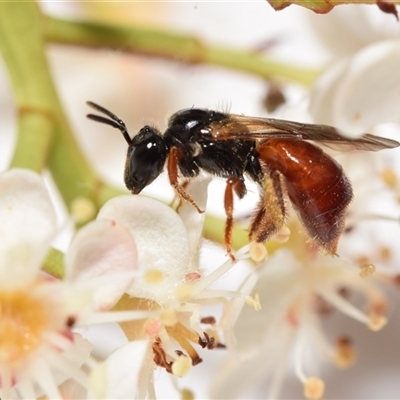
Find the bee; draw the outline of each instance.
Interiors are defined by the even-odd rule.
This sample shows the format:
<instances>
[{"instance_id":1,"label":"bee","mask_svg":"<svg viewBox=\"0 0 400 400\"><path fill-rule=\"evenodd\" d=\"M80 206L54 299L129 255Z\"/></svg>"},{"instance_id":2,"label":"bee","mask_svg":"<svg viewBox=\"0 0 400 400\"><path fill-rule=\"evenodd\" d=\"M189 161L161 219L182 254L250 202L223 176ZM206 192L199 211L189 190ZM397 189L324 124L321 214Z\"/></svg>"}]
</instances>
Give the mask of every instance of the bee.
<instances>
[{"instance_id":1,"label":"bee","mask_svg":"<svg viewBox=\"0 0 400 400\"><path fill-rule=\"evenodd\" d=\"M353 196L351 184L340 165L320 148L316 143L340 150L352 149L373 151L394 148L400 145L397 141L368 134L356 139L345 138L333 126L309 124L270 118L259 118L194 108L180 110L171 116L166 130L163 134L155 128L145 125L133 138L128 132L125 123L110 111L92 102L86 103L104 115L88 114L88 118L111 126L121 131L128 145L124 176L125 185L133 194L137 194L154 181L166 168L170 183L180 198L192 204L198 212L202 212L180 181L181 177L188 179L196 177L202 170L214 176L226 179L224 202L226 217L224 243L228 254L233 259L232 244L234 193L240 200L246 195L247 190L244 178L246 176L260 187L260 201L252 216L249 231L249 240L263 243L268 240L282 228L288 215L286 197L290 200L311 240L321 247L329 254L335 254L340 236L344 229L345 212Z\"/></svg>"}]
</instances>

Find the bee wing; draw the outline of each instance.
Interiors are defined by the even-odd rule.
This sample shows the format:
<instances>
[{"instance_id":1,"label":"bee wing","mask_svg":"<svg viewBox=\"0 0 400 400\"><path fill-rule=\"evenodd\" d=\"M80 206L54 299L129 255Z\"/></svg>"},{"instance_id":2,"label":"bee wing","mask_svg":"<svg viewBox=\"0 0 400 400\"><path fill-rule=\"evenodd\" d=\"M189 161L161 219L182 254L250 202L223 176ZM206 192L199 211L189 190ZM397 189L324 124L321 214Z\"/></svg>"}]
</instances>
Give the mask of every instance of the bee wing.
<instances>
[{"instance_id":1,"label":"bee wing","mask_svg":"<svg viewBox=\"0 0 400 400\"><path fill-rule=\"evenodd\" d=\"M221 140L235 139L250 140L266 140L272 138L279 138L298 139L314 141L336 150L349 150L353 149L375 151L398 147L400 143L397 141L368 134L356 139L347 138L341 135L339 130L333 127L326 125L309 124L270 118L256 118L239 115L231 114L226 119L211 124L211 134L215 137Z\"/></svg>"}]
</instances>

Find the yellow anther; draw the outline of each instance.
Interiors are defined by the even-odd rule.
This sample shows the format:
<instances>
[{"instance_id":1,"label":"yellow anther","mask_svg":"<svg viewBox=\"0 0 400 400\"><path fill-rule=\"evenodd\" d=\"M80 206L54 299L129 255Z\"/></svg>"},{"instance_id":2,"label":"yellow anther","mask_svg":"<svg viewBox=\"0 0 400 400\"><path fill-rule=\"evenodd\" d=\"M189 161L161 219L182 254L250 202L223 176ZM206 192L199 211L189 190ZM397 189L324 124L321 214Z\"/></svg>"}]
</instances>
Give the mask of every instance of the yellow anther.
<instances>
[{"instance_id":1,"label":"yellow anther","mask_svg":"<svg viewBox=\"0 0 400 400\"><path fill-rule=\"evenodd\" d=\"M266 260L267 256L268 256L268 252L264 244L256 242L252 242L250 246L249 254L251 259L252 260L258 264Z\"/></svg>"},{"instance_id":2,"label":"yellow anther","mask_svg":"<svg viewBox=\"0 0 400 400\"><path fill-rule=\"evenodd\" d=\"M376 267L372 264L368 263L370 264L364 264L359 266L360 268L360 275L363 279L364 278L368 277L374 274L376 270Z\"/></svg>"},{"instance_id":3,"label":"yellow anther","mask_svg":"<svg viewBox=\"0 0 400 400\"><path fill-rule=\"evenodd\" d=\"M285 243L289 240L291 233L290 229L287 226L283 226L278 232L274 238L277 242L281 243Z\"/></svg>"},{"instance_id":4,"label":"yellow anther","mask_svg":"<svg viewBox=\"0 0 400 400\"><path fill-rule=\"evenodd\" d=\"M347 368L355 363L356 359L356 354L355 350L350 341L347 337L340 337L337 341L337 345L335 355L335 364L340 368Z\"/></svg>"},{"instance_id":5,"label":"yellow anther","mask_svg":"<svg viewBox=\"0 0 400 400\"><path fill-rule=\"evenodd\" d=\"M172 374L176 376L181 377L185 376L190 370L192 366L192 362L190 358L183 355L181 355L173 362L172 367Z\"/></svg>"},{"instance_id":6,"label":"yellow anther","mask_svg":"<svg viewBox=\"0 0 400 400\"><path fill-rule=\"evenodd\" d=\"M261 308L260 300L259 295L256 291L254 294L254 297L249 296L246 298L246 302L249 306L253 307L255 311L259 311Z\"/></svg>"},{"instance_id":7,"label":"yellow anther","mask_svg":"<svg viewBox=\"0 0 400 400\"><path fill-rule=\"evenodd\" d=\"M323 395L325 390L325 383L320 379L316 377L311 377L307 379L307 380L304 384L304 392L303 392L306 399L312 400L316 400L320 399Z\"/></svg>"},{"instance_id":8,"label":"yellow anther","mask_svg":"<svg viewBox=\"0 0 400 400\"><path fill-rule=\"evenodd\" d=\"M387 323L387 319L386 317L376 313L370 313L369 318L370 318L368 326L372 331L378 331L382 329Z\"/></svg>"},{"instance_id":9,"label":"yellow anther","mask_svg":"<svg viewBox=\"0 0 400 400\"><path fill-rule=\"evenodd\" d=\"M395 188L395 187L397 183L397 176L394 170L390 168L385 168L381 173L381 177L385 184L391 188Z\"/></svg>"}]
</instances>

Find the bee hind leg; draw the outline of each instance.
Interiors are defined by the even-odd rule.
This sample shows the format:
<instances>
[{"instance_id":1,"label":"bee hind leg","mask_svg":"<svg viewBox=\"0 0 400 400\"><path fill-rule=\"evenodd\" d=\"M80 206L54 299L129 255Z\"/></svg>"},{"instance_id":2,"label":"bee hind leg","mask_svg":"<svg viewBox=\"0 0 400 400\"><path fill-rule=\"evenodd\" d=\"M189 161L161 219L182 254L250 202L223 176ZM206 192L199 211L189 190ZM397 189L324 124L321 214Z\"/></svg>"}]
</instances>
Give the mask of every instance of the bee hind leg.
<instances>
[{"instance_id":1,"label":"bee hind leg","mask_svg":"<svg viewBox=\"0 0 400 400\"><path fill-rule=\"evenodd\" d=\"M258 209L254 214L251 221L249 236L250 240L262 243L278 232L285 222L286 216L286 210L280 175L276 172L272 172L265 175L262 185L262 194Z\"/></svg>"},{"instance_id":2,"label":"bee hind leg","mask_svg":"<svg viewBox=\"0 0 400 400\"><path fill-rule=\"evenodd\" d=\"M226 220L224 240L224 244L228 254L232 261L236 261L232 251L232 243L233 221L233 214L234 202L233 191L241 200L247 192L243 177L230 177L227 181L227 185L225 190L224 201L224 205L226 216Z\"/></svg>"}]
</instances>

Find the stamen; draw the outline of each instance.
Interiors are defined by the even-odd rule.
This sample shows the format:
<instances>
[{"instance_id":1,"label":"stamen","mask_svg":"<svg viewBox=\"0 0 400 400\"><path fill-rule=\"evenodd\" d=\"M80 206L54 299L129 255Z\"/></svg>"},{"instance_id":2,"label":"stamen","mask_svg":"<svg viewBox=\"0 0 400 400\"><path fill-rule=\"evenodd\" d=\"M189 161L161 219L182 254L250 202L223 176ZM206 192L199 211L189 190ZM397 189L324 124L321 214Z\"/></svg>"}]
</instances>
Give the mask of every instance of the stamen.
<instances>
[{"instance_id":1,"label":"stamen","mask_svg":"<svg viewBox=\"0 0 400 400\"><path fill-rule=\"evenodd\" d=\"M355 350L348 336L340 336L336 342L335 363L339 368L347 368L354 364L356 360L356 355Z\"/></svg>"},{"instance_id":2,"label":"stamen","mask_svg":"<svg viewBox=\"0 0 400 400\"><path fill-rule=\"evenodd\" d=\"M166 330L169 335L179 343L181 347L185 350L192 360L192 365L196 365L202 361L202 360L191 344L189 343L188 339L193 342L197 342L198 336L190 331L182 325L178 323L178 324L172 327L166 327Z\"/></svg>"},{"instance_id":3,"label":"stamen","mask_svg":"<svg viewBox=\"0 0 400 400\"><path fill-rule=\"evenodd\" d=\"M369 321L368 326L372 331L378 331L382 329L387 323L387 318L384 316L374 313L370 313L369 317Z\"/></svg>"},{"instance_id":4,"label":"stamen","mask_svg":"<svg viewBox=\"0 0 400 400\"><path fill-rule=\"evenodd\" d=\"M382 261L386 261L387 262L391 260L393 255L392 252L392 251L389 247L383 246L379 249L379 256Z\"/></svg>"},{"instance_id":5,"label":"stamen","mask_svg":"<svg viewBox=\"0 0 400 400\"><path fill-rule=\"evenodd\" d=\"M373 275L376 271L376 267L373 264L369 263L370 264L365 264L359 265L360 271L360 275L362 278L366 278Z\"/></svg>"},{"instance_id":6,"label":"stamen","mask_svg":"<svg viewBox=\"0 0 400 400\"><path fill-rule=\"evenodd\" d=\"M256 291L253 298L249 296L247 296L246 300L246 304L254 308L255 311L257 311L261 310L260 298L258 293Z\"/></svg>"},{"instance_id":7,"label":"stamen","mask_svg":"<svg viewBox=\"0 0 400 400\"><path fill-rule=\"evenodd\" d=\"M345 314L364 324L368 326L370 322L370 318L364 313L360 310L347 301L341 296L333 290L327 290L327 289L322 292L319 292L319 295L324 298L339 310Z\"/></svg>"},{"instance_id":8,"label":"stamen","mask_svg":"<svg viewBox=\"0 0 400 400\"><path fill-rule=\"evenodd\" d=\"M181 355L173 362L172 367L172 374L176 376L182 377L186 375L190 370L192 366L192 364L191 360L187 357L183 355Z\"/></svg>"},{"instance_id":9,"label":"stamen","mask_svg":"<svg viewBox=\"0 0 400 400\"><path fill-rule=\"evenodd\" d=\"M185 388L180 391L181 396L181 400L194 400L195 398L194 394L193 393L190 389Z\"/></svg>"},{"instance_id":10,"label":"stamen","mask_svg":"<svg viewBox=\"0 0 400 400\"><path fill-rule=\"evenodd\" d=\"M309 377L304 384L304 392L303 392L305 397L310 400L316 400L320 399L323 395L325 390L325 383L320 379L316 377Z\"/></svg>"},{"instance_id":11,"label":"stamen","mask_svg":"<svg viewBox=\"0 0 400 400\"><path fill-rule=\"evenodd\" d=\"M249 252L250 258L253 261L258 264L266 260L268 256L268 252L264 244L257 242L252 242L251 245Z\"/></svg>"},{"instance_id":12,"label":"stamen","mask_svg":"<svg viewBox=\"0 0 400 400\"><path fill-rule=\"evenodd\" d=\"M285 243L289 240L291 233L291 232L288 226L286 226L286 225L282 227L274 237L275 240L279 243Z\"/></svg>"},{"instance_id":13,"label":"stamen","mask_svg":"<svg viewBox=\"0 0 400 400\"><path fill-rule=\"evenodd\" d=\"M170 308L165 310L161 313L161 314L160 318L161 322L164 326L169 327L174 326L178 321L178 315L175 309Z\"/></svg>"},{"instance_id":14,"label":"stamen","mask_svg":"<svg viewBox=\"0 0 400 400\"><path fill-rule=\"evenodd\" d=\"M385 301L381 300L376 300L376 301L372 303L370 307L370 311L369 315L370 321L368 325L369 328L374 331L377 331L383 328L387 323L387 319L385 315L387 311L387 304Z\"/></svg>"},{"instance_id":15,"label":"stamen","mask_svg":"<svg viewBox=\"0 0 400 400\"><path fill-rule=\"evenodd\" d=\"M389 188L393 189L396 187L397 183L397 176L395 171L391 168L385 168L381 173L381 177L384 182Z\"/></svg>"},{"instance_id":16,"label":"stamen","mask_svg":"<svg viewBox=\"0 0 400 400\"><path fill-rule=\"evenodd\" d=\"M185 302L191 298L192 296L193 298L194 285L190 283L184 283L180 285L174 290L174 297L180 302Z\"/></svg>"}]
</instances>

